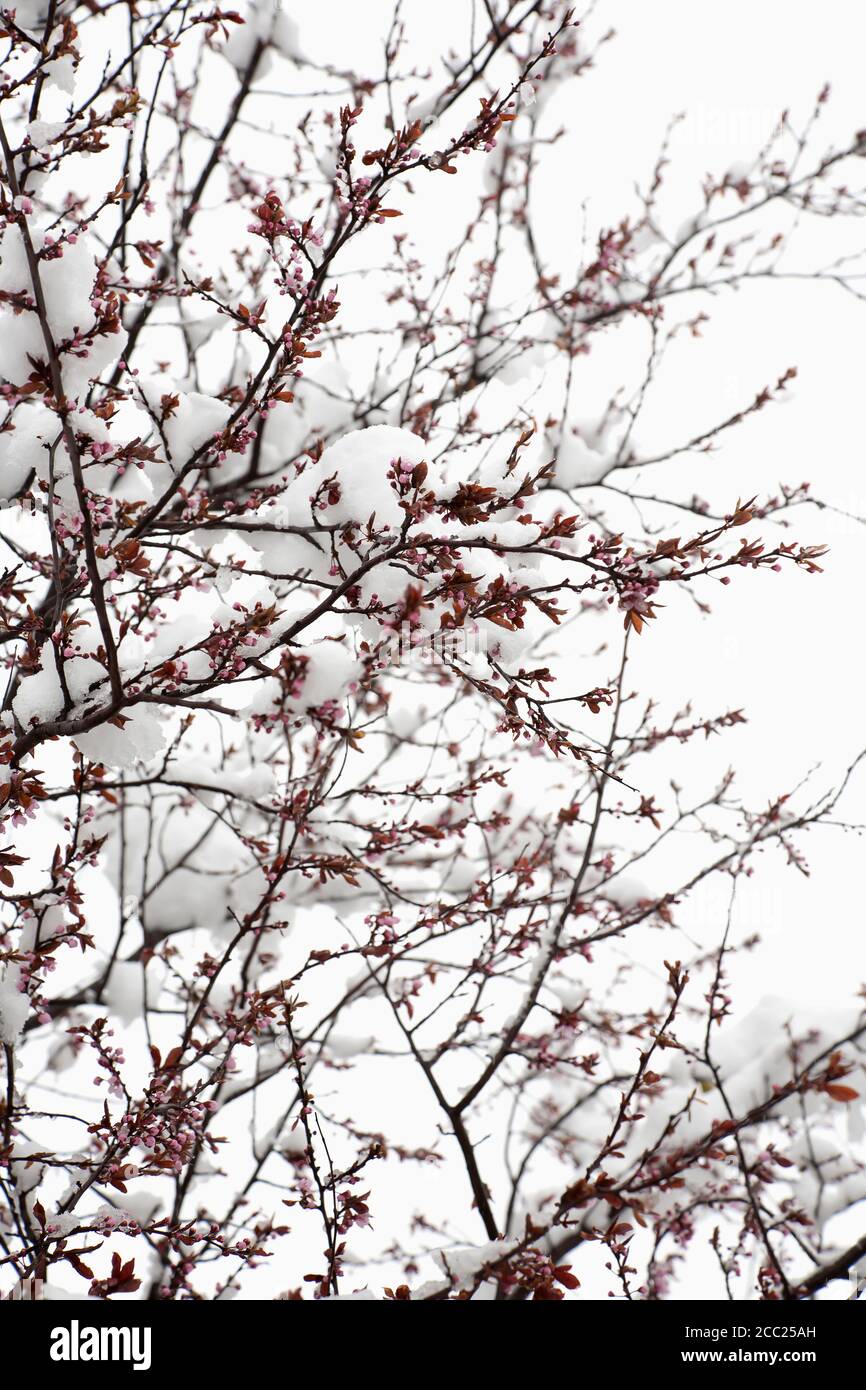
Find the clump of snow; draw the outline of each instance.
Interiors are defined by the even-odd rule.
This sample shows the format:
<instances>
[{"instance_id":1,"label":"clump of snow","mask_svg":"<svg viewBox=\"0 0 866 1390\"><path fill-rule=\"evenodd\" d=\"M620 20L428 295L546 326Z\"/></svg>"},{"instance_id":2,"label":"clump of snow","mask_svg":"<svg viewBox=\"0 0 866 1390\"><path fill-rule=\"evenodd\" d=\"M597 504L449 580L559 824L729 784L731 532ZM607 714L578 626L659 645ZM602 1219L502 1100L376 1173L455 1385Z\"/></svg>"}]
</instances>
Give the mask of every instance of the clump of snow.
<instances>
[{"instance_id":1,"label":"clump of snow","mask_svg":"<svg viewBox=\"0 0 866 1390\"><path fill-rule=\"evenodd\" d=\"M223 55L239 73L245 72L251 62L256 44L262 42L269 45L256 66L256 77L261 78L269 72L272 66L272 51L292 61L302 60L304 55L300 43L298 23L284 12L281 6L270 0L253 0L240 13L245 23L230 25L229 38L221 49Z\"/></svg>"},{"instance_id":2,"label":"clump of snow","mask_svg":"<svg viewBox=\"0 0 866 1390\"><path fill-rule=\"evenodd\" d=\"M17 0L17 2L3 7L15 11L15 21L19 28L31 32L44 29L49 13L49 5L48 0Z\"/></svg>"},{"instance_id":3,"label":"clump of snow","mask_svg":"<svg viewBox=\"0 0 866 1390\"><path fill-rule=\"evenodd\" d=\"M675 246L682 246L686 243L701 229L702 223L702 216L699 214L682 222L673 233L671 240Z\"/></svg>"},{"instance_id":4,"label":"clump of snow","mask_svg":"<svg viewBox=\"0 0 866 1390\"><path fill-rule=\"evenodd\" d=\"M370 1052L376 1042L375 1035L355 1036L331 1032L328 1037L326 1046L329 1053L335 1058L346 1059Z\"/></svg>"},{"instance_id":5,"label":"clump of snow","mask_svg":"<svg viewBox=\"0 0 866 1390\"><path fill-rule=\"evenodd\" d=\"M19 403L7 418L6 427L0 434L0 495L17 497L28 483L32 483L32 495L47 510L49 489L56 517L68 520L80 516L80 506L72 474L70 458L62 432L62 422L56 413L40 403L24 400ZM80 406L75 421L75 433L111 450L119 441L119 433L110 431L107 422ZM101 492L105 494L116 489L118 482L117 466L112 462L101 464L88 461L87 482L91 493ZM127 482L123 495L134 491ZM129 470L139 478L138 470Z\"/></svg>"},{"instance_id":6,"label":"clump of snow","mask_svg":"<svg viewBox=\"0 0 866 1390\"><path fill-rule=\"evenodd\" d=\"M33 1142L21 1139L16 1141L12 1147L11 1169L14 1182L19 1193L27 1193L39 1184L45 1171L42 1163L33 1160L33 1156L46 1151Z\"/></svg>"},{"instance_id":7,"label":"clump of snow","mask_svg":"<svg viewBox=\"0 0 866 1390\"><path fill-rule=\"evenodd\" d=\"M800 1049L797 1067L804 1066L831 1042L852 1032L862 1016L856 1004L847 1009L828 1009L800 1005L777 996L766 996L742 1019L725 1020L712 1042L712 1056L722 1078L731 1104L736 1111L743 1111L763 1102L775 1086L783 1086L791 1080L796 1068L791 1056L791 1039L808 1039ZM670 1075L685 1083L697 1076L713 1092L715 1078L707 1068L692 1066L690 1078L682 1058L672 1056L669 1066ZM821 1094L807 1097L807 1106L820 1107L825 1103ZM797 1106L796 1097L784 1106Z\"/></svg>"},{"instance_id":8,"label":"clump of snow","mask_svg":"<svg viewBox=\"0 0 866 1390\"><path fill-rule=\"evenodd\" d=\"M388 710L387 721L389 729L396 737L406 739L411 738L423 724L428 716L424 708L416 705L398 707L396 703L392 700Z\"/></svg>"},{"instance_id":9,"label":"clump of snow","mask_svg":"<svg viewBox=\"0 0 866 1390\"><path fill-rule=\"evenodd\" d=\"M361 664L340 642L324 641L304 650L307 663L301 691L294 701L288 702L298 708L313 708L321 706L327 700L341 702L362 670Z\"/></svg>"},{"instance_id":10,"label":"clump of snow","mask_svg":"<svg viewBox=\"0 0 866 1390\"><path fill-rule=\"evenodd\" d=\"M362 673L363 666L340 641L321 640L308 646L292 648L292 653L299 658L302 668L291 691L287 695L277 678L269 678L262 682L248 709L251 714L265 716L277 709L300 713L327 705L331 707L341 704Z\"/></svg>"},{"instance_id":11,"label":"clump of snow","mask_svg":"<svg viewBox=\"0 0 866 1390\"><path fill-rule=\"evenodd\" d=\"M106 722L85 733L77 734L74 741L84 756L108 767L127 770L135 766L137 761L147 762L162 751L167 741L167 732L159 717L153 710L139 707L133 709L123 716L124 722L122 729Z\"/></svg>"},{"instance_id":12,"label":"clump of snow","mask_svg":"<svg viewBox=\"0 0 866 1390\"><path fill-rule=\"evenodd\" d=\"M427 129L434 123L439 102L439 93L434 93L433 95L422 99L416 96L410 101L410 112L412 120L419 122L423 129Z\"/></svg>"},{"instance_id":13,"label":"clump of snow","mask_svg":"<svg viewBox=\"0 0 866 1390\"><path fill-rule=\"evenodd\" d=\"M302 1125L296 1124L293 1128L290 1124L280 1138L280 1151L287 1157L303 1157L307 1151L307 1137Z\"/></svg>"},{"instance_id":14,"label":"clump of snow","mask_svg":"<svg viewBox=\"0 0 866 1390\"><path fill-rule=\"evenodd\" d=\"M145 973L140 962L126 961L116 961L112 967L108 981L103 990L103 1000L123 1022L128 1024L143 1016L145 999L144 990Z\"/></svg>"},{"instance_id":15,"label":"clump of snow","mask_svg":"<svg viewBox=\"0 0 866 1390\"><path fill-rule=\"evenodd\" d=\"M547 981L547 986L560 1002L563 1008L572 1013L582 1007L588 996L588 991L564 980Z\"/></svg>"},{"instance_id":16,"label":"clump of snow","mask_svg":"<svg viewBox=\"0 0 866 1390\"><path fill-rule=\"evenodd\" d=\"M363 524L374 515L376 529L399 527L404 517L396 489L388 475L397 460L410 470L416 465L429 459L429 447L420 437L405 429L386 425L376 425L348 433L324 450L319 460L306 468L291 482L282 499L289 525L311 525L314 520L326 525L354 522Z\"/></svg>"},{"instance_id":17,"label":"clump of snow","mask_svg":"<svg viewBox=\"0 0 866 1390\"><path fill-rule=\"evenodd\" d=\"M595 484L603 480L615 465L615 461L600 445L599 435L585 426L567 423L548 432L548 443L555 456L555 482L561 487L567 489Z\"/></svg>"},{"instance_id":18,"label":"clump of snow","mask_svg":"<svg viewBox=\"0 0 866 1390\"><path fill-rule=\"evenodd\" d=\"M130 1218L142 1225L155 1219L164 1206L164 1198L152 1192L139 1191L135 1193L128 1192L124 1195L122 1208L107 1206L99 1209L97 1216L102 1218L109 1217L116 1221L126 1218Z\"/></svg>"},{"instance_id":19,"label":"clump of snow","mask_svg":"<svg viewBox=\"0 0 866 1390\"><path fill-rule=\"evenodd\" d=\"M60 437L61 427L58 417L40 405L20 405L11 415L7 428L0 432L0 496L8 498L18 495L33 473L38 477L48 474L48 448Z\"/></svg>"},{"instance_id":20,"label":"clump of snow","mask_svg":"<svg viewBox=\"0 0 866 1390\"><path fill-rule=\"evenodd\" d=\"M30 1008L28 995L18 989L18 968L7 971L0 983L0 1042L13 1047L16 1044L26 1021Z\"/></svg>"},{"instance_id":21,"label":"clump of snow","mask_svg":"<svg viewBox=\"0 0 866 1390\"><path fill-rule=\"evenodd\" d=\"M249 856L229 825L217 818L210 834L201 839L202 819L184 809L167 815L160 856L148 855L150 813L146 797L131 789L125 803L128 855L141 865L141 893L147 895L148 917L167 933L197 925L217 934L231 929L233 920L228 911L229 903L243 914L260 901L267 885L260 870L249 892L254 875L250 870ZM116 890L123 891L123 868L118 839L109 839L105 854L105 872ZM151 988L150 977L153 967L148 967L148 999ZM219 981L212 994L216 1003ZM158 976L153 990L160 986ZM285 915L281 903L280 918Z\"/></svg>"},{"instance_id":22,"label":"clump of snow","mask_svg":"<svg viewBox=\"0 0 866 1390\"><path fill-rule=\"evenodd\" d=\"M274 792L275 776L273 768L265 764L246 767L216 769L205 756L183 755L172 759L167 775L171 780L192 785L198 789L210 787L216 792L254 799L265 799Z\"/></svg>"},{"instance_id":23,"label":"clump of snow","mask_svg":"<svg viewBox=\"0 0 866 1390\"><path fill-rule=\"evenodd\" d=\"M174 381L166 375L157 375L142 380L138 383L145 400L155 420L159 423L160 439L164 441L169 463L175 471L179 471L201 447L224 429L231 415L231 407L220 399L198 392L183 392L178 390Z\"/></svg>"},{"instance_id":24,"label":"clump of snow","mask_svg":"<svg viewBox=\"0 0 866 1390\"><path fill-rule=\"evenodd\" d=\"M37 119L28 123L26 131L30 144L35 150L43 150L52 144L66 127L66 123L62 121L48 121Z\"/></svg>"},{"instance_id":25,"label":"clump of snow","mask_svg":"<svg viewBox=\"0 0 866 1390\"><path fill-rule=\"evenodd\" d=\"M726 177L729 183L733 185L749 180L754 172L755 166L755 160L736 161L727 169Z\"/></svg>"},{"instance_id":26,"label":"clump of snow","mask_svg":"<svg viewBox=\"0 0 866 1390\"><path fill-rule=\"evenodd\" d=\"M47 723L57 717L63 709L64 697L54 657L54 649L49 645L43 652L41 669L23 678L13 702L13 710L16 718L26 731L34 725Z\"/></svg>"},{"instance_id":27,"label":"clump of snow","mask_svg":"<svg viewBox=\"0 0 866 1390\"><path fill-rule=\"evenodd\" d=\"M485 1267L500 1261L508 1255L515 1247L515 1241L500 1240L473 1247L446 1248L433 1252L433 1258L438 1266L449 1278L453 1286L464 1286L472 1282Z\"/></svg>"},{"instance_id":28,"label":"clump of snow","mask_svg":"<svg viewBox=\"0 0 866 1390\"><path fill-rule=\"evenodd\" d=\"M76 59L69 53L46 64L43 70L47 81L68 95L74 95L75 85Z\"/></svg>"},{"instance_id":29,"label":"clump of snow","mask_svg":"<svg viewBox=\"0 0 866 1390\"><path fill-rule=\"evenodd\" d=\"M624 910L631 909L641 902L652 901L654 896L648 886L636 876L624 874L618 874L609 881L601 884L599 891L606 899Z\"/></svg>"},{"instance_id":30,"label":"clump of snow","mask_svg":"<svg viewBox=\"0 0 866 1390\"><path fill-rule=\"evenodd\" d=\"M77 398L85 393L89 382L118 360L127 337L123 329L90 337L98 323L91 299L95 289L97 263L88 238L80 234L74 243L60 241L56 228L52 234L61 254L39 261L39 274L53 340L59 351L64 388L68 397ZM19 386L27 381L33 369L30 359L45 361L46 348L38 316L32 308L15 315L9 300L0 297L0 377ZM34 302L34 290L22 232L17 224L8 224L0 240L0 291L14 300ZM36 250L43 246L43 235L31 219L29 231Z\"/></svg>"}]
</instances>

